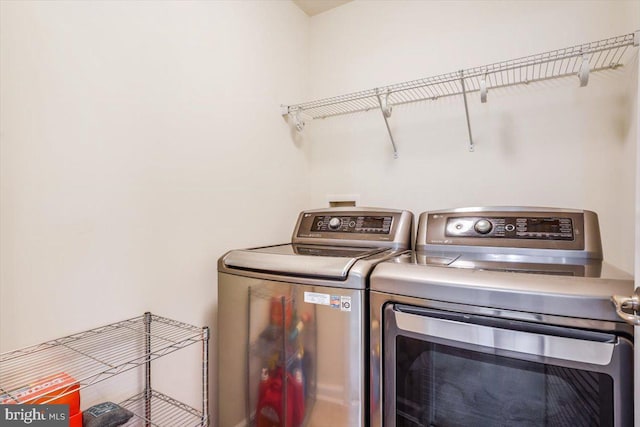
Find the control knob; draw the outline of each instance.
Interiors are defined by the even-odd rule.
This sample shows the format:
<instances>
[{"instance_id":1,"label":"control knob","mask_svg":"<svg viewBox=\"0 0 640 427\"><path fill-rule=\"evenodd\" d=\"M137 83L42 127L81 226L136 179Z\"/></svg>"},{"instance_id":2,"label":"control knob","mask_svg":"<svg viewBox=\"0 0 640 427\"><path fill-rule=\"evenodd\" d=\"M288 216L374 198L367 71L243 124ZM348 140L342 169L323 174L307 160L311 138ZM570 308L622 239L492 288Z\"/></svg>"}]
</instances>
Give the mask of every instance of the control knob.
<instances>
[{"instance_id":1,"label":"control knob","mask_svg":"<svg viewBox=\"0 0 640 427\"><path fill-rule=\"evenodd\" d=\"M329 222L329 228L334 230L338 229L341 225L341 221L339 218L333 217Z\"/></svg>"},{"instance_id":2,"label":"control knob","mask_svg":"<svg viewBox=\"0 0 640 427\"><path fill-rule=\"evenodd\" d=\"M475 231L481 234L485 234L489 233L492 229L493 228L492 224L489 220L485 219L479 219L474 225L474 227Z\"/></svg>"}]
</instances>

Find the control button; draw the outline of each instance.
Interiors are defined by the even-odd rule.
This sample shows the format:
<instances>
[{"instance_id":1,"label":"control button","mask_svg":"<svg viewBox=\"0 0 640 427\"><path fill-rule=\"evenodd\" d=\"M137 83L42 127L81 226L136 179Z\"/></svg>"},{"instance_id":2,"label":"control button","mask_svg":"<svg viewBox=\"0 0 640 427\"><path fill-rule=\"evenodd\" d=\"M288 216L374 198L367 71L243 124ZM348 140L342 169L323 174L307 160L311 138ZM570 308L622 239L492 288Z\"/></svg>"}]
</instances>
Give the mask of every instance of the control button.
<instances>
[{"instance_id":1,"label":"control button","mask_svg":"<svg viewBox=\"0 0 640 427\"><path fill-rule=\"evenodd\" d=\"M351 228L355 227L356 224L355 221L350 221L349 223L349 227Z\"/></svg>"},{"instance_id":2,"label":"control button","mask_svg":"<svg viewBox=\"0 0 640 427\"><path fill-rule=\"evenodd\" d=\"M514 231L515 227L513 224L508 224L505 226L505 230L509 232L510 232Z\"/></svg>"},{"instance_id":3,"label":"control button","mask_svg":"<svg viewBox=\"0 0 640 427\"><path fill-rule=\"evenodd\" d=\"M481 234L485 234L489 233L492 229L493 228L492 223L488 220L484 219L480 219L475 223L474 227L475 231Z\"/></svg>"},{"instance_id":4,"label":"control button","mask_svg":"<svg viewBox=\"0 0 640 427\"><path fill-rule=\"evenodd\" d=\"M334 229L334 230L339 228L341 225L341 220L338 218L333 217L329 222L329 228Z\"/></svg>"}]
</instances>

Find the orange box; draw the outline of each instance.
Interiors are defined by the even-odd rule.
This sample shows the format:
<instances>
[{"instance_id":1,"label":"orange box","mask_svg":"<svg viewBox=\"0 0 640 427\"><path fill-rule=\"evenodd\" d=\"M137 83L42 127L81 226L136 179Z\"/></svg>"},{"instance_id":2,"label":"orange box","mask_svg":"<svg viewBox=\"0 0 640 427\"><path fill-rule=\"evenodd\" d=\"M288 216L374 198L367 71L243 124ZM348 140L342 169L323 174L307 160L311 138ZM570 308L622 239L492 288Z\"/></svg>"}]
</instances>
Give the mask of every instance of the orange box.
<instances>
[{"instance_id":1,"label":"orange box","mask_svg":"<svg viewBox=\"0 0 640 427\"><path fill-rule=\"evenodd\" d=\"M7 394L0 395L0 404L68 404L70 418L79 412L80 404L80 397L78 381L66 373L62 372L39 380L26 386L11 391Z\"/></svg>"},{"instance_id":2,"label":"orange box","mask_svg":"<svg viewBox=\"0 0 640 427\"><path fill-rule=\"evenodd\" d=\"M69 421L68 427L82 427L83 423L83 421L82 412L79 412L74 415L70 416Z\"/></svg>"}]
</instances>

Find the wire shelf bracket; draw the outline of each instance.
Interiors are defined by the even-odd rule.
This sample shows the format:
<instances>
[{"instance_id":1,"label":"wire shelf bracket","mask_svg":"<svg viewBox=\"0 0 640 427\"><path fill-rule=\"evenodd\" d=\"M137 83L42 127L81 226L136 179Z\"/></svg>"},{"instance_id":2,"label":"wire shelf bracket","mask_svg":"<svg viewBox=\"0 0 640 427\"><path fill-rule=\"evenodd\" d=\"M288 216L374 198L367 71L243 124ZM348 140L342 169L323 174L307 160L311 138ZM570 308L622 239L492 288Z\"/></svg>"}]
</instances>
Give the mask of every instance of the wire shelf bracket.
<instances>
[{"instance_id":1,"label":"wire shelf bracket","mask_svg":"<svg viewBox=\"0 0 640 427\"><path fill-rule=\"evenodd\" d=\"M398 157L398 153L394 138L389 125L388 119L391 115L392 111L392 106L389 102L389 89L377 89L377 97L381 112L389 135L393 150L395 159L399 158Z\"/></svg>"},{"instance_id":2,"label":"wire shelf bracket","mask_svg":"<svg viewBox=\"0 0 640 427\"><path fill-rule=\"evenodd\" d=\"M467 95L479 91L481 103L486 103L489 90L545 80L569 77L578 78L580 88L588 85L590 75L595 72L622 67L629 58L631 52L640 45L640 30L634 32L597 41L482 66L348 94L292 105L281 105L281 114L290 118L298 131L302 132L307 120L329 118L329 117L379 109L383 117L393 148L394 158L398 158L398 152L388 120L394 106L429 100L434 101L440 98L461 95L464 101L469 140L469 151L474 151L474 142L472 137Z\"/></svg>"},{"instance_id":3,"label":"wire shelf bracket","mask_svg":"<svg viewBox=\"0 0 640 427\"><path fill-rule=\"evenodd\" d=\"M469 146L468 148L470 152L474 152L474 144L472 136L470 120L466 93L466 89L464 81L464 70L460 70L460 83L462 88L462 92L464 103L465 112L467 124L468 133L469 137Z\"/></svg>"}]
</instances>

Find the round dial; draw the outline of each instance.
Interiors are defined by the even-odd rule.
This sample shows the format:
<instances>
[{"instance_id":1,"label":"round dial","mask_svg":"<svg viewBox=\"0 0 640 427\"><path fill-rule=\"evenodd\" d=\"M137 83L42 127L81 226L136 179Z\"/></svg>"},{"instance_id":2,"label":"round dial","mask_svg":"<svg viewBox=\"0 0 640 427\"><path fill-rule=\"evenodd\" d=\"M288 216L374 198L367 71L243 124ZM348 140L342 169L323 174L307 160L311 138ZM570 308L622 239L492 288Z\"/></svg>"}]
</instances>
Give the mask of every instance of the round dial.
<instances>
[{"instance_id":1,"label":"round dial","mask_svg":"<svg viewBox=\"0 0 640 427\"><path fill-rule=\"evenodd\" d=\"M329 228L334 229L334 230L339 228L341 225L341 220L338 218L333 217L329 222Z\"/></svg>"},{"instance_id":2,"label":"round dial","mask_svg":"<svg viewBox=\"0 0 640 427\"><path fill-rule=\"evenodd\" d=\"M474 225L474 227L475 231L481 234L485 234L489 233L492 229L493 228L492 224L489 220L485 219L479 219Z\"/></svg>"}]
</instances>

